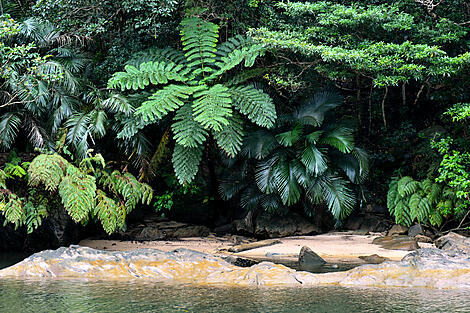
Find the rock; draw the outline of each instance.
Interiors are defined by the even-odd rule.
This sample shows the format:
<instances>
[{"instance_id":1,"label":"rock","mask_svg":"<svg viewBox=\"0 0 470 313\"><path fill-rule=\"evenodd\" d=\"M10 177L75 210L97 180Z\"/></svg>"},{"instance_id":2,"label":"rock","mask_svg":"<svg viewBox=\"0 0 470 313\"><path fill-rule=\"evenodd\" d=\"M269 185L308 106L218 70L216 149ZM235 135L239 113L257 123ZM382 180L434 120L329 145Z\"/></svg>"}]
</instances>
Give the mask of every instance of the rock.
<instances>
[{"instance_id":1,"label":"rock","mask_svg":"<svg viewBox=\"0 0 470 313\"><path fill-rule=\"evenodd\" d=\"M435 240L435 246L443 250L451 250L460 252L470 254L470 238L451 232L450 233Z\"/></svg>"},{"instance_id":2,"label":"rock","mask_svg":"<svg viewBox=\"0 0 470 313\"><path fill-rule=\"evenodd\" d=\"M325 260L324 260L317 254L308 247L304 246L303 246L300 251L299 256L298 263L299 261L299 269L302 271L313 271L317 270L323 266L326 262Z\"/></svg>"},{"instance_id":3,"label":"rock","mask_svg":"<svg viewBox=\"0 0 470 313\"><path fill-rule=\"evenodd\" d=\"M409 254L398 262L388 261L378 264L360 266L348 271L320 274L315 274L303 271L299 272L281 265L277 265L270 262L264 262L248 267L235 266L215 256L186 249L178 249L171 252L167 252L151 249L143 249L125 252L96 250L84 247L71 246L37 253L13 266L0 270L0 278L27 279L59 279L116 280L125 281L146 280L155 283L161 282L182 284L226 286L252 286L315 287L324 285L374 287L419 287L448 289L463 288L470 288L470 259L469 255L453 251L446 251L433 248L425 248Z\"/></svg>"},{"instance_id":4,"label":"rock","mask_svg":"<svg viewBox=\"0 0 470 313\"><path fill-rule=\"evenodd\" d=\"M408 230L408 228L404 226L396 224L388 231L387 236L400 235L407 234Z\"/></svg>"},{"instance_id":5,"label":"rock","mask_svg":"<svg viewBox=\"0 0 470 313\"><path fill-rule=\"evenodd\" d=\"M383 262L388 260L388 258L380 256L376 254L372 254L374 255L364 256L359 256L359 258L363 260L367 263L372 264L378 264L383 263Z\"/></svg>"},{"instance_id":6,"label":"rock","mask_svg":"<svg viewBox=\"0 0 470 313\"><path fill-rule=\"evenodd\" d=\"M433 241L430 237L423 235L416 235L414 238L416 242L428 243L432 243Z\"/></svg>"},{"instance_id":7,"label":"rock","mask_svg":"<svg viewBox=\"0 0 470 313\"><path fill-rule=\"evenodd\" d=\"M374 239L372 243L375 244L380 245L382 248L392 250L399 250L412 251L420 248L415 239L407 236L385 236L383 237L378 237Z\"/></svg>"},{"instance_id":8,"label":"rock","mask_svg":"<svg viewBox=\"0 0 470 313\"><path fill-rule=\"evenodd\" d=\"M424 235L424 231L423 227L419 224L418 224L411 226L408 230L408 236L411 237L416 237L418 235Z\"/></svg>"},{"instance_id":9,"label":"rock","mask_svg":"<svg viewBox=\"0 0 470 313\"><path fill-rule=\"evenodd\" d=\"M257 217L255 225L255 231L254 233L256 237L267 238L275 238L292 236L317 234L321 232L321 230L301 216L295 213L290 213L285 216L270 215L268 212L264 212Z\"/></svg>"},{"instance_id":10,"label":"rock","mask_svg":"<svg viewBox=\"0 0 470 313\"><path fill-rule=\"evenodd\" d=\"M362 222L362 218L359 216L350 216L346 221L346 222L344 225L344 229L349 230L358 230L361 228Z\"/></svg>"}]
</instances>

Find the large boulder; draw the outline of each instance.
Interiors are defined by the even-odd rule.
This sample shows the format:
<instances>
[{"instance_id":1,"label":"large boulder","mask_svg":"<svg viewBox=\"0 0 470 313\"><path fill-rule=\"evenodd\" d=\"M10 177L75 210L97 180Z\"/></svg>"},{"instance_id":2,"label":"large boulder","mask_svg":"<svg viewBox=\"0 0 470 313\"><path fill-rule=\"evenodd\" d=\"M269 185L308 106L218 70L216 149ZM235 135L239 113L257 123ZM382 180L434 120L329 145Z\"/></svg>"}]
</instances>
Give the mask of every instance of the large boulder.
<instances>
[{"instance_id":1,"label":"large boulder","mask_svg":"<svg viewBox=\"0 0 470 313\"><path fill-rule=\"evenodd\" d=\"M470 255L470 238L451 232L450 233L435 240L435 246L443 250L451 250L466 253Z\"/></svg>"},{"instance_id":2,"label":"large boulder","mask_svg":"<svg viewBox=\"0 0 470 313\"><path fill-rule=\"evenodd\" d=\"M35 254L19 263L0 271L0 278L29 279L33 278L52 279L71 279L78 278L92 280L149 280L153 283L158 282L226 286L295 286L302 287L326 285L386 287L418 287L451 289L458 288L470 288L470 256L454 251L445 251L434 248L421 249L406 256L399 262L387 261L377 265L365 265L343 272L320 274L301 272L268 262L264 262L248 267L238 267L214 256L185 249L178 249L171 252L167 252L151 249L143 249L125 252L102 251L76 246L67 248L63 247L53 251L49 250Z\"/></svg>"},{"instance_id":3,"label":"large boulder","mask_svg":"<svg viewBox=\"0 0 470 313\"><path fill-rule=\"evenodd\" d=\"M408 233L408 227L403 226L398 224L394 224L390 230L389 230L387 234L388 236L399 235L403 235Z\"/></svg>"},{"instance_id":4,"label":"large boulder","mask_svg":"<svg viewBox=\"0 0 470 313\"><path fill-rule=\"evenodd\" d=\"M299 265L299 269L303 271L315 271L320 269L326 262L325 260L324 260L317 254L308 247L304 246L303 246L300 251L299 256L299 261L298 259Z\"/></svg>"},{"instance_id":5,"label":"large boulder","mask_svg":"<svg viewBox=\"0 0 470 313\"><path fill-rule=\"evenodd\" d=\"M408 230L408 236L411 237L415 237L419 235L424 235L425 233L424 229L423 228L420 224L418 224L411 226Z\"/></svg>"},{"instance_id":6,"label":"large boulder","mask_svg":"<svg viewBox=\"0 0 470 313\"><path fill-rule=\"evenodd\" d=\"M257 217L255 224L254 236L262 238L274 238L303 235L309 235L321 233L321 229L320 229L301 216L295 213L290 213L285 216L272 215L266 212L264 212Z\"/></svg>"},{"instance_id":7,"label":"large boulder","mask_svg":"<svg viewBox=\"0 0 470 313\"><path fill-rule=\"evenodd\" d=\"M366 233L371 232L383 232L388 229L390 224L388 220L379 215L369 213L362 216L354 215L350 216L346 221L343 228L347 230L351 230L358 231Z\"/></svg>"}]
</instances>

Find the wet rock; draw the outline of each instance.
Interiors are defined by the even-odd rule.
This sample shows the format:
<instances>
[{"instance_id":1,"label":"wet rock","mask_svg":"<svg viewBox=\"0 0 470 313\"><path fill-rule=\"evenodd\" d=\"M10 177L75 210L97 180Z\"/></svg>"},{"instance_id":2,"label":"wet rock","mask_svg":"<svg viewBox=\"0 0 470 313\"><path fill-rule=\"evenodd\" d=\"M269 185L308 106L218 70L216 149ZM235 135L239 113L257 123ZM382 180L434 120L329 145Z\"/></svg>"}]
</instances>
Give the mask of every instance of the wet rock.
<instances>
[{"instance_id":1,"label":"wet rock","mask_svg":"<svg viewBox=\"0 0 470 313\"><path fill-rule=\"evenodd\" d=\"M363 207L363 211L367 213L382 214L386 214L388 210L384 207L379 205L373 204L368 204L364 209Z\"/></svg>"},{"instance_id":2,"label":"wet rock","mask_svg":"<svg viewBox=\"0 0 470 313\"><path fill-rule=\"evenodd\" d=\"M451 232L450 233L435 240L435 246L443 250L451 250L460 252L470 254L470 238Z\"/></svg>"},{"instance_id":3,"label":"wet rock","mask_svg":"<svg viewBox=\"0 0 470 313\"><path fill-rule=\"evenodd\" d=\"M382 248L392 250L397 250L412 251L420 248L415 239L407 236L384 236L382 237L378 237L374 239L372 243L375 244L380 245Z\"/></svg>"},{"instance_id":4,"label":"wet rock","mask_svg":"<svg viewBox=\"0 0 470 313\"><path fill-rule=\"evenodd\" d=\"M149 226L144 227L139 234L134 236L135 240L161 240L175 238L204 237L208 236L210 231L207 227L203 226L190 225L182 223L172 222L166 222L164 223L160 223Z\"/></svg>"},{"instance_id":5,"label":"wet rock","mask_svg":"<svg viewBox=\"0 0 470 313\"><path fill-rule=\"evenodd\" d=\"M303 246L300 251L299 256L299 269L303 271L313 271L317 270L323 266L326 262L325 260L324 260L317 254L308 247L304 246Z\"/></svg>"},{"instance_id":6,"label":"wet rock","mask_svg":"<svg viewBox=\"0 0 470 313\"><path fill-rule=\"evenodd\" d=\"M267 238L275 238L292 236L317 234L321 232L321 230L301 216L295 213L290 213L285 216L270 215L268 212L264 212L257 217L255 225L255 231L254 233L256 237Z\"/></svg>"},{"instance_id":7,"label":"wet rock","mask_svg":"<svg viewBox=\"0 0 470 313\"><path fill-rule=\"evenodd\" d=\"M372 264L378 264L383 263L383 262L388 260L388 258L380 256L376 254L372 254L374 255L364 256L359 256L359 258L363 260L367 263Z\"/></svg>"},{"instance_id":8,"label":"wet rock","mask_svg":"<svg viewBox=\"0 0 470 313\"><path fill-rule=\"evenodd\" d=\"M404 226L396 224L395 225L394 224L390 230L389 230L387 234L388 236L399 235L407 234L408 230L408 228Z\"/></svg>"},{"instance_id":9,"label":"wet rock","mask_svg":"<svg viewBox=\"0 0 470 313\"><path fill-rule=\"evenodd\" d=\"M171 252L167 252L151 249L143 249L125 252L111 251L102 251L76 246L72 246L37 253L17 264L0 271L0 278L29 279L33 278L52 279L71 279L76 278L92 280L148 280L158 282L226 286L282 286L286 287L331 285L348 286L393 287L418 287L451 289L460 288L470 288L470 256L456 251L446 251L434 248L425 248L409 254L399 262L388 261L378 264L360 266L348 271L320 274L301 272L268 262L264 262L248 267L235 266L215 256L186 249L178 249Z\"/></svg>"},{"instance_id":10,"label":"wet rock","mask_svg":"<svg viewBox=\"0 0 470 313\"><path fill-rule=\"evenodd\" d=\"M423 227L419 224L418 224L411 226L408 230L408 236L411 237L416 237L418 235L424 235L424 232L425 234Z\"/></svg>"},{"instance_id":11,"label":"wet rock","mask_svg":"<svg viewBox=\"0 0 470 313\"><path fill-rule=\"evenodd\" d=\"M430 237L423 235L416 235L414 238L416 242L428 243L432 243L433 241Z\"/></svg>"}]
</instances>

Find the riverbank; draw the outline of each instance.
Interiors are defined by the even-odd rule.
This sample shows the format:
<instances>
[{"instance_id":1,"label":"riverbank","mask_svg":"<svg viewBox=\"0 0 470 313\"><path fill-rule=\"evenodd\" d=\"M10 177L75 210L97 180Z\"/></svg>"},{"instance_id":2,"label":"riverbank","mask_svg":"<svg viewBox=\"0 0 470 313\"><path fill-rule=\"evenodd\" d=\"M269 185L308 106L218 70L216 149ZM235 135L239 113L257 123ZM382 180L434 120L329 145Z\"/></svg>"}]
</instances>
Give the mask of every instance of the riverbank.
<instances>
[{"instance_id":1,"label":"riverbank","mask_svg":"<svg viewBox=\"0 0 470 313\"><path fill-rule=\"evenodd\" d=\"M101 250L114 251L128 251L145 248L156 249L169 252L179 248L184 248L214 255L232 255L259 261L271 261L277 263L285 263L296 262L301 248L307 246L321 257L328 263L339 264L363 264L368 263L359 257L375 255L394 261L399 261L411 251L385 249L372 242L381 234L367 235L359 235L348 232L334 232L315 236L297 236L278 239L279 243L235 253L228 250L241 243L248 243L248 239L233 236L221 237L217 236L185 238L177 240L137 241L107 240L98 240L90 239L82 240L78 245ZM421 248L434 247L429 243L419 243Z\"/></svg>"}]
</instances>

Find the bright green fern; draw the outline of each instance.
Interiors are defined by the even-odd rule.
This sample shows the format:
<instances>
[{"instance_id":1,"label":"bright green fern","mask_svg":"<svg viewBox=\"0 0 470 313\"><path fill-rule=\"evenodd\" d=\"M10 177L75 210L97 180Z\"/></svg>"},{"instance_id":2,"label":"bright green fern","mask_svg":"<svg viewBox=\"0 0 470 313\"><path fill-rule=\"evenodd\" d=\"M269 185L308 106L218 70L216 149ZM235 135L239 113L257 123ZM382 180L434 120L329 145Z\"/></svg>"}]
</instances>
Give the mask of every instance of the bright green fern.
<instances>
[{"instance_id":1,"label":"bright green fern","mask_svg":"<svg viewBox=\"0 0 470 313\"><path fill-rule=\"evenodd\" d=\"M243 121L236 111L247 117L250 121L260 126L268 128L273 127L276 117L276 111L271 98L263 91L245 83L248 77L253 77L253 72L244 78L230 79L227 73L237 67L251 67L258 56L262 55L265 51L262 46L243 36L235 36L217 46L219 26L196 17L188 17L181 22L181 32L182 52L168 48L162 49L150 49L135 56L127 65L124 72L115 73L108 83L108 88L119 88L125 90L149 89L152 93L135 112L136 118L142 122L126 135L133 136L143 127L156 122L172 112L176 111L171 129L176 143L172 159L175 172L180 183L187 183L193 180L197 172L202 156L202 147L209 135L213 135L219 147L230 156L235 156L242 146L243 130ZM256 72L257 76L262 72Z\"/></svg>"}]
</instances>

